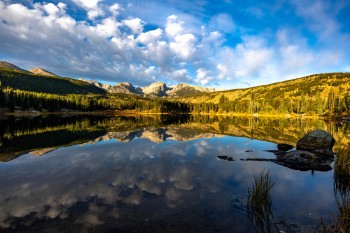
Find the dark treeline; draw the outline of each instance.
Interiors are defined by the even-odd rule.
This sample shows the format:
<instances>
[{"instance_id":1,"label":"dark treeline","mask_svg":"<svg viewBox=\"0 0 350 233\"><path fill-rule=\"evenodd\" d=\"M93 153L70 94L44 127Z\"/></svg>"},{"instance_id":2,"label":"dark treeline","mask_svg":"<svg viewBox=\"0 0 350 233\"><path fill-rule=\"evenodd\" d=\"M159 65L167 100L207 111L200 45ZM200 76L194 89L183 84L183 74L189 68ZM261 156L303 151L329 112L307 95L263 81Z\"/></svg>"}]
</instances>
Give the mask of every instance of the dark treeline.
<instances>
[{"instance_id":1,"label":"dark treeline","mask_svg":"<svg viewBox=\"0 0 350 233\"><path fill-rule=\"evenodd\" d=\"M86 82L79 80L74 79L55 76L49 76L32 74L28 72L24 72L1 68L0 69L0 81L3 87L9 87L20 90L36 92L41 92L61 95L68 94L87 94L91 93L96 94L102 94L106 93L106 91Z\"/></svg>"},{"instance_id":2,"label":"dark treeline","mask_svg":"<svg viewBox=\"0 0 350 233\"><path fill-rule=\"evenodd\" d=\"M164 99L155 97L151 98L144 97L133 94L129 94L120 93L116 94L109 94L108 97L109 105L109 109L116 110L134 110L142 112L169 113L186 113L190 111L190 105L179 101L171 101Z\"/></svg>"},{"instance_id":3,"label":"dark treeline","mask_svg":"<svg viewBox=\"0 0 350 233\"><path fill-rule=\"evenodd\" d=\"M64 109L87 111L98 110L103 110L108 109L109 103L103 96L99 95L80 95L74 94L66 95L62 95L43 93L33 92L20 90L16 90L6 87L8 88L0 88L0 108L6 108L10 111L19 110L30 110L47 111L51 112L58 111Z\"/></svg>"},{"instance_id":4,"label":"dark treeline","mask_svg":"<svg viewBox=\"0 0 350 233\"><path fill-rule=\"evenodd\" d=\"M0 88L0 108L7 109L8 111L23 110L21 111L32 110L54 112L65 110L85 111L106 110L134 110L142 112L147 111L147 112L166 113L185 113L190 111L190 105L185 103L163 100L165 99L153 98L147 98L135 95L125 94L96 95L98 94L82 95L76 94L62 95L16 90L8 87L4 88Z\"/></svg>"}]
</instances>

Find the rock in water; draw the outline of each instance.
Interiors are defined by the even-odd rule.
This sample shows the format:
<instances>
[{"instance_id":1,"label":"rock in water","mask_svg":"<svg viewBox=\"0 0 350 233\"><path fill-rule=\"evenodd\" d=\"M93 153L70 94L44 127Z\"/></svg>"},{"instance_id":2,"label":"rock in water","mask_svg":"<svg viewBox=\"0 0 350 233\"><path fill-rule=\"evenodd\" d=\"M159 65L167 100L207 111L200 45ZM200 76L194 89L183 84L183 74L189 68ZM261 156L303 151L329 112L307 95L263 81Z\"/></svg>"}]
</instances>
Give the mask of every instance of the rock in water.
<instances>
[{"instance_id":1,"label":"rock in water","mask_svg":"<svg viewBox=\"0 0 350 233\"><path fill-rule=\"evenodd\" d=\"M217 158L224 160L230 161L234 161L233 157L224 155L220 156L217 156Z\"/></svg>"},{"instance_id":2,"label":"rock in water","mask_svg":"<svg viewBox=\"0 0 350 233\"><path fill-rule=\"evenodd\" d=\"M278 144L277 146L278 150L283 151L288 151L294 148L292 145L286 144Z\"/></svg>"},{"instance_id":3,"label":"rock in water","mask_svg":"<svg viewBox=\"0 0 350 233\"><path fill-rule=\"evenodd\" d=\"M331 134L323 130L313 130L302 137L297 143L297 150L313 151L316 150L329 150L331 151L335 143L335 140Z\"/></svg>"},{"instance_id":4,"label":"rock in water","mask_svg":"<svg viewBox=\"0 0 350 233\"><path fill-rule=\"evenodd\" d=\"M283 166L285 166L295 170L300 170L305 171L310 170L325 171L329 171L333 169L330 165L332 161L328 159L324 159L313 153L308 151L296 150L294 151L288 152L287 154L279 156L277 158L274 162Z\"/></svg>"}]
</instances>

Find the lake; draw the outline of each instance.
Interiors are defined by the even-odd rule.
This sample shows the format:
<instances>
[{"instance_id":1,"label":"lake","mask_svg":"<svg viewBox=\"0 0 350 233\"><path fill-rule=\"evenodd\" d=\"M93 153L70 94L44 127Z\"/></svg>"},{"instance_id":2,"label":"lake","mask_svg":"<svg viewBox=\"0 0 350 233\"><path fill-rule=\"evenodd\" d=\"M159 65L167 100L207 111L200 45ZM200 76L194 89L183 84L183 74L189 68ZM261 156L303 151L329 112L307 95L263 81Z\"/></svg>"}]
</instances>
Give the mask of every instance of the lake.
<instances>
[{"instance_id":1,"label":"lake","mask_svg":"<svg viewBox=\"0 0 350 233\"><path fill-rule=\"evenodd\" d=\"M276 150L277 143L287 143L293 145L307 132L314 129L325 129L336 138L335 152L350 142L350 122L334 122L312 119L254 118L195 116L173 116L165 115L125 117L71 116L48 115L35 117L0 117L0 232L257 232L261 231L247 211L248 190L252 190L254 178L269 170L273 184L271 191L271 223L264 227L274 232L280 231L291 232L314 232L324 218L326 223L337 211L337 186L333 169L327 172L315 171L298 171L269 161L244 161L248 158L275 158L274 154L265 150ZM233 161L221 159L217 156L230 156Z\"/></svg>"}]
</instances>

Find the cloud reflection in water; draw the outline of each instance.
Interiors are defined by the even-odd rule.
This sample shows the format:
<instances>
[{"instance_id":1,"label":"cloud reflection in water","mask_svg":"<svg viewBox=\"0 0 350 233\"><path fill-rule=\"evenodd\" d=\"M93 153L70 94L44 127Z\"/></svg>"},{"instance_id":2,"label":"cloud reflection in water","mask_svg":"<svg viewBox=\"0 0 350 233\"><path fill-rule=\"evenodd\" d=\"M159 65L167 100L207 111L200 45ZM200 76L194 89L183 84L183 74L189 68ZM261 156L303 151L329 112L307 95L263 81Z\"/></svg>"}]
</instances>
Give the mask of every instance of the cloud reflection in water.
<instances>
[{"instance_id":1,"label":"cloud reflection in water","mask_svg":"<svg viewBox=\"0 0 350 233\"><path fill-rule=\"evenodd\" d=\"M117 228L128 224L139 225L149 221L160 221L172 216L180 216L185 219L196 216L200 219L211 218L219 224L226 218L243 223L242 218L234 220L235 213L230 206L233 198L245 196L255 174L266 168L271 169L275 183L272 200L279 205L287 198L291 198L295 208L287 204L289 210L280 210L279 215L296 218L301 210L313 211L316 219L321 211L330 210L334 207L331 196L331 175L327 173L313 177L306 173L295 171L270 163L236 161L232 162L218 160L216 156L226 154L236 159L249 157L270 156L270 154L261 151L260 148L271 149L275 144L253 140L248 143L246 138L220 136L212 138L199 138L181 142L172 140L161 143L137 137L127 143L117 141L107 137L95 140L93 144L87 144L62 148L39 157L27 155L5 164L0 164L0 228L7 228L24 224L30 226L33 222L53 220L55 224L71 224L80 230L95 227ZM315 203L307 196L295 203L294 192L302 195L310 191L315 192L320 203L316 206L310 206L308 202ZM222 211L228 215L220 217L209 213ZM245 153L249 149L253 153ZM248 230L248 226L240 226ZM316 185L315 180L320 183Z\"/></svg>"}]
</instances>

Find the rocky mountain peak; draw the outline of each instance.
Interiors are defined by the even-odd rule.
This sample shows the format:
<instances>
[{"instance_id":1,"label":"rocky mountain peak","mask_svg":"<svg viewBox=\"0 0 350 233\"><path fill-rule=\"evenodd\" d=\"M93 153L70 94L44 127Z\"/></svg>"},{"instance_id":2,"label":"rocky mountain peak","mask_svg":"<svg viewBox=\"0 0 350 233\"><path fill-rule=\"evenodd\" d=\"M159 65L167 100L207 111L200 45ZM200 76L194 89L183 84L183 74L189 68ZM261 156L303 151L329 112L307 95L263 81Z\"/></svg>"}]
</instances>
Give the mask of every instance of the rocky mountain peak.
<instances>
[{"instance_id":1,"label":"rocky mountain peak","mask_svg":"<svg viewBox=\"0 0 350 233\"><path fill-rule=\"evenodd\" d=\"M160 97L169 96L181 96L206 92L212 92L216 90L213 88L205 88L182 83L177 85L168 87L165 82L156 82L144 87L137 87L133 86L130 82L122 82L112 86L108 84L104 84L91 80L83 80L90 83L111 93L119 93L134 94L150 96L156 96Z\"/></svg>"},{"instance_id":2,"label":"rocky mountain peak","mask_svg":"<svg viewBox=\"0 0 350 233\"><path fill-rule=\"evenodd\" d=\"M118 84L117 84L111 87L109 91L109 92L114 93L118 93L135 94L141 94L139 88L135 88L131 83L127 82L123 82Z\"/></svg>"},{"instance_id":3,"label":"rocky mountain peak","mask_svg":"<svg viewBox=\"0 0 350 233\"><path fill-rule=\"evenodd\" d=\"M59 76L53 73L48 71L41 68L36 67L36 68L31 69L28 71L34 74L40 75L51 76Z\"/></svg>"},{"instance_id":4,"label":"rocky mountain peak","mask_svg":"<svg viewBox=\"0 0 350 233\"><path fill-rule=\"evenodd\" d=\"M169 89L164 82L156 82L149 85L150 86L141 87L141 89L144 94L153 95L162 96L166 96L166 91L169 90Z\"/></svg>"}]
</instances>

